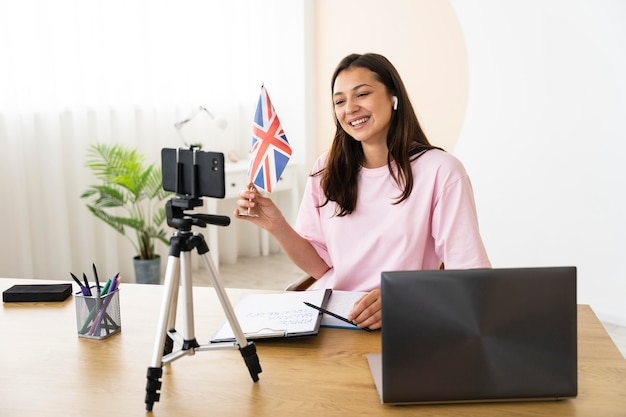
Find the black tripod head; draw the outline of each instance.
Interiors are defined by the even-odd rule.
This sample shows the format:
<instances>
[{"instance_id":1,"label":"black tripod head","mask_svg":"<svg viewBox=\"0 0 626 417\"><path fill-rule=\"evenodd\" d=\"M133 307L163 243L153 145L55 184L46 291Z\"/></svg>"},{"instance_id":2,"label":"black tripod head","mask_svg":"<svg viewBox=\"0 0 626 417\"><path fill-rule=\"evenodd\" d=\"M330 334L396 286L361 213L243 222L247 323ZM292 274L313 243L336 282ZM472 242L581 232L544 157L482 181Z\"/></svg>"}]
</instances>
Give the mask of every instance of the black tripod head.
<instances>
[{"instance_id":1,"label":"black tripod head","mask_svg":"<svg viewBox=\"0 0 626 417\"><path fill-rule=\"evenodd\" d=\"M196 213L185 213L185 210L189 210L203 205L202 199L198 198L189 199L182 197L175 197L167 201L166 206L167 224L171 227L175 228L181 231L190 231L192 226L206 227L209 224L221 226L228 226L230 223L230 218L227 216Z\"/></svg>"}]
</instances>

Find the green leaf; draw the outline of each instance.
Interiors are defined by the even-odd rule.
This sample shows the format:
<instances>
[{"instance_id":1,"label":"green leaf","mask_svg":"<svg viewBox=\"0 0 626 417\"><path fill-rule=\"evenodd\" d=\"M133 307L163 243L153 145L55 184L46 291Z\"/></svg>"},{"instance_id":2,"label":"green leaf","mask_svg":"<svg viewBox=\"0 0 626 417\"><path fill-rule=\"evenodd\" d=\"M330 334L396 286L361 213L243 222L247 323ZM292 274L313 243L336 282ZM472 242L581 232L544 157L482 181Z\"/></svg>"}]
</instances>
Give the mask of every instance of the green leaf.
<instances>
[{"instance_id":1,"label":"green leaf","mask_svg":"<svg viewBox=\"0 0 626 417\"><path fill-rule=\"evenodd\" d=\"M86 165L99 182L91 186L81 194L80 198L88 200L87 207L97 217L130 240L142 259L155 258L154 241L157 240L167 244L166 232L163 227L166 217L163 201L174 194L163 190L162 185L161 169L153 164L146 164L144 156L135 149L121 145L98 143L88 147ZM131 229L136 232L130 235L126 233L126 229Z\"/></svg>"}]
</instances>

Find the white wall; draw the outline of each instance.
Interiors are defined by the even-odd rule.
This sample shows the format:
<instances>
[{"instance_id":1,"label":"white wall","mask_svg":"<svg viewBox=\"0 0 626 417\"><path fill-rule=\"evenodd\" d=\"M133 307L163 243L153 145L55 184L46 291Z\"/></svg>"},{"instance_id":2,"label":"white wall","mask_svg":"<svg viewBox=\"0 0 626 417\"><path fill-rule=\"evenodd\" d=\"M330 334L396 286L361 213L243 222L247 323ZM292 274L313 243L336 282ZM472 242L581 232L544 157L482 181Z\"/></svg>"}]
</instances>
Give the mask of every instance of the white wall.
<instances>
[{"instance_id":1,"label":"white wall","mask_svg":"<svg viewBox=\"0 0 626 417\"><path fill-rule=\"evenodd\" d=\"M451 0L465 34L469 60L470 86L467 116L456 152L466 165L474 184L483 236L495 267L560 265L578 266L578 302L590 304L602 319L626 325L626 266L624 259L626 228L624 195L626 191L626 33L626 2L605 0L569 1L541 1Z\"/></svg>"},{"instance_id":2,"label":"white wall","mask_svg":"<svg viewBox=\"0 0 626 417\"><path fill-rule=\"evenodd\" d=\"M125 238L89 213L80 195L94 180L84 165L87 146L96 141L133 145L152 162L160 163L161 148L182 146L174 126L201 103L228 121L228 128L222 132L202 113L182 130L187 142L202 142L207 150L225 152L236 149L243 159L251 147L252 122L262 82L266 85L294 151L294 164L304 159L309 112L305 102L310 74L306 34L310 29L310 0L240 0L229 2L214 0L146 3L140 0L103 2L77 0L52 3L46 0L0 1L0 174L0 226L6 238L0 253L0 277L66 279L69 271L87 271L94 261L103 274L119 272L131 282L133 248ZM223 230L236 236L240 221ZM160 243L157 250L165 257L168 248ZM231 214L236 205L232 199L226 213ZM245 237L252 242L258 230Z\"/></svg>"}]
</instances>

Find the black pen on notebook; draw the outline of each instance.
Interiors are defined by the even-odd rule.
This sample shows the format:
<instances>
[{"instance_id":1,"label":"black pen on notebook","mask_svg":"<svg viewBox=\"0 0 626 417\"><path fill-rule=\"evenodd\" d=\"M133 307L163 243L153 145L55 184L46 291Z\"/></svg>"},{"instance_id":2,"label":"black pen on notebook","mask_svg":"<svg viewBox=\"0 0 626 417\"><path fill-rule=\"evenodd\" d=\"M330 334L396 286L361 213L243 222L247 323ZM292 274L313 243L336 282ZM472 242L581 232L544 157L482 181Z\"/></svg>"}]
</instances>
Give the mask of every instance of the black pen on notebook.
<instances>
[{"instance_id":1,"label":"black pen on notebook","mask_svg":"<svg viewBox=\"0 0 626 417\"><path fill-rule=\"evenodd\" d=\"M323 313L331 316L335 318L350 324L358 328L369 332L372 330L364 326L363 328L358 326L353 322L345 318L327 310L323 308L319 307L307 302L304 302L304 304L319 311Z\"/></svg>"}]
</instances>

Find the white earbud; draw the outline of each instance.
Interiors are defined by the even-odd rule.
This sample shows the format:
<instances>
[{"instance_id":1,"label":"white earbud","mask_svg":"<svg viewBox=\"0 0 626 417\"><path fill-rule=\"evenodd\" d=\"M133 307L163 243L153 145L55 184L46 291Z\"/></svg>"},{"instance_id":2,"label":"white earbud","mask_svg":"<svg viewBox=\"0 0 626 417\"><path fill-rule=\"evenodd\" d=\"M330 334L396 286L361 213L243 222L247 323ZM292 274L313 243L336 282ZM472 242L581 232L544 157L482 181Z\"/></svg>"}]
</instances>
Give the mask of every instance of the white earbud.
<instances>
[{"instance_id":1,"label":"white earbud","mask_svg":"<svg viewBox=\"0 0 626 417\"><path fill-rule=\"evenodd\" d=\"M393 104L393 109L396 110L397 110L398 104L398 98L397 96L393 96L392 98Z\"/></svg>"}]
</instances>

